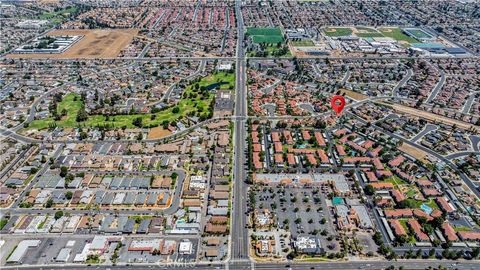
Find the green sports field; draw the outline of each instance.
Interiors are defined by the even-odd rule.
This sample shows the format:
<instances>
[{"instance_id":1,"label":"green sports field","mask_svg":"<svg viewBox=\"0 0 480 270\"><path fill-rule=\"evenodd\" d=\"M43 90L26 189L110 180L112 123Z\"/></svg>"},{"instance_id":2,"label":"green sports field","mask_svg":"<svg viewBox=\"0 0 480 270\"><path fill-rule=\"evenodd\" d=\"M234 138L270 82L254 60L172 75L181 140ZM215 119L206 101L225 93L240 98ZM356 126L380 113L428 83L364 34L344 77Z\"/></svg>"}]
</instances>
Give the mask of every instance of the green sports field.
<instances>
[{"instance_id":1,"label":"green sports field","mask_svg":"<svg viewBox=\"0 0 480 270\"><path fill-rule=\"evenodd\" d=\"M281 28L262 28L250 27L252 28L247 28L247 35L252 37L253 42L258 44L259 43L265 43L274 44L283 42L284 40L282 33L280 29Z\"/></svg>"},{"instance_id":2,"label":"green sports field","mask_svg":"<svg viewBox=\"0 0 480 270\"><path fill-rule=\"evenodd\" d=\"M291 44L296 47L308 47L313 46L315 45L313 41L311 40L302 40L300 41L291 41Z\"/></svg>"},{"instance_id":3,"label":"green sports field","mask_svg":"<svg viewBox=\"0 0 480 270\"><path fill-rule=\"evenodd\" d=\"M413 28L411 29L404 29L404 30L409 32L417 38L421 38L419 39L426 38L431 38L433 37L429 34L420 29L417 29Z\"/></svg>"},{"instance_id":4,"label":"green sports field","mask_svg":"<svg viewBox=\"0 0 480 270\"><path fill-rule=\"evenodd\" d=\"M374 37L383 37L385 36L381 33L377 32L371 32L367 33L356 33L355 35L359 37L365 38Z\"/></svg>"},{"instance_id":5,"label":"green sports field","mask_svg":"<svg viewBox=\"0 0 480 270\"><path fill-rule=\"evenodd\" d=\"M377 31L373 28L369 27L357 26L358 27L354 27L359 31L367 32L370 33L376 33Z\"/></svg>"},{"instance_id":6,"label":"green sports field","mask_svg":"<svg viewBox=\"0 0 480 270\"><path fill-rule=\"evenodd\" d=\"M380 32L386 37L390 37L398 41L405 41L409 43L414 43L419 42L419 41L415 39L404 34L400 28L394 27L396 28L379 28Z\"/></svg>"},{"instance_id":7,"label":"green sports field","mask_svg":"<svg viewBox=\"0 0 480 270\"><path fill-rule=\"evenodd\" d=\"M325 35L328 36L333 37L348 36L352 34L352 29L343 27L329 27L324 30Z\"/></svg>"}]
</instances>

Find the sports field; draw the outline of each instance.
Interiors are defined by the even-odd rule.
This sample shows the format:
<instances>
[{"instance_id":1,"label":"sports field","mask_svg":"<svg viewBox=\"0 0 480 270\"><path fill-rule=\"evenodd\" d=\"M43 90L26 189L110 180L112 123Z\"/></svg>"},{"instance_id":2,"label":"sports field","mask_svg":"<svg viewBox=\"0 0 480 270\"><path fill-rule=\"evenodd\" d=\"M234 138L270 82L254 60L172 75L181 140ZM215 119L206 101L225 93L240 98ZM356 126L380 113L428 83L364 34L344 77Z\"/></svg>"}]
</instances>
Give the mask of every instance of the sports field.
<instances>
[{"instance_id":1,"label":"sports field","mask_svg":"<svg viewBox=\"0 0 480 270\"><path fill-rule=\"evenodd\" d=\"M386 37L390 37L398 41L405 41L409 43L415 43L419 42L419 41L403 33L401 29L397 27L393 27L395 28L379 28L380 32Z\"/></svg>"},{"instance_id":2,"label":"sports field","mask_svg":"<svg viewBox=\"0 0 480 270\"><path fill-rule=\"evenodd\" d=\"M372 33L376 33L378 31L373 28L369 27L358 26L356 27L355 27L357 31L364 32Z\"/></svg>"},{"instance_id":3,"label":"sports field","mask_svg":"<svg viewBox=\"0 0 480 270\"><path fill-rule=\"evenodd\" d=\"M404 31L408 32L415 37L420 39L433 38L433 36L432 36L426 32L420 29L414 28L406 28L408 29L404 29Z\"/></svg>"},{"instance_id":4,"label":"sports field","mask_svg":"<svg viewBox=\"0 0 480 270\"><path fill-rule=\"evenodd\" d=\"M372 32L360 33L361 32L354 34L359 37L365 38L374 37L383 37L385 36L381 33L377 32Z\"/></svg>"},{"instance_id":5,"label":"sports field","mask_svg":"<svg viewBox=\"0 0 480 270\"><path fill-rule=\"evenodd\" d=\"M296 47L308 47L313 46L315 45L313 41L311 40L302 40L300 41L291 41L291 44Z\"/></svg>"},{"instance_id":6,"label":"sports field","mask_svg":"<svg viewBox=\"0 0 480 270\"><path fill-rule=\"evenodd\" d=\"M409 46L409 43L418 43L418 40L405 34L400 28L396 27L384 27L376 29L371 27L358 26L360 27L328 27L324 29L325 36L335 37L348 36L352 35L363 38L388 37L392 38L400 42L406 46Z\"/></svg>"},{"instance_id":7,"label":"sports field","mask_svg":"<svg viewBox=\"0 0 480 270\"><path fill-rule=\"evenodd\" d=\"M281 28L262 28L250 27L252 28L247 28L247 35L251 36L254 43L264 43L275 44L283 42L284 40L282 33L280 29Z\"/></svg>"},{"instance_id":8,"label":"sports field","mask_svg":"<svg viewBox=\"0 0 480 270\"><path fill-rule=\"evenodd\" d=\"M55 54L10 54L6 56L9 58L67 58L65 59L74 58L112 58L117 56L123 48L125 48L132 40L134 36L138 33L138 29L77 29L73 30L56 30L47 34L53 36L66 35L68 36L79 35L83 36L83 38L63 53Z\"/></svg>"},{"instance_id":9,"label":"sports field","mask_svg":"<svg viewBox=\"0 0 480 270\"><path fill-rule=\"evenodd\" d=\"M346 36L348 36L352 34L353 32L351 28L341 27L330 27L324 30L325 35L333 37Z\"/></svg>"}]
</instances>

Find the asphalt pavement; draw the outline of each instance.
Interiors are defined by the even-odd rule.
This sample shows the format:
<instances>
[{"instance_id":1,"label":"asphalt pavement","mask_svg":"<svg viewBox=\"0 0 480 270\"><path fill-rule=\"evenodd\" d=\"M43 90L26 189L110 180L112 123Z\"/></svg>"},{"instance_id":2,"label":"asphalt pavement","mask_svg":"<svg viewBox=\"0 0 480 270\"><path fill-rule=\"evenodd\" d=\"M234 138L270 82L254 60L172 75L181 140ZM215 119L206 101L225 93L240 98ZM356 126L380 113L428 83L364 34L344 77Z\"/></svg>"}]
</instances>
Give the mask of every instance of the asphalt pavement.
<instances>
[{"instance_id":1,"label":"asphalt pavement","mask_svg":"<svg viewBox=\"0 0 480 270\"><path fill-rule=\"evenodd\" d=\"M434 260L430 259L422 260L405 260L389 261L385 260L367 261L331 262L308 262L304 263L300 262L272 263L253 263L247 262L222 264L218 263L208 264L184 264L180 263L162 264L151 264L147 265L143 264L132 265L102 266L91 266L86 269L85 265L63 264L54 265L46 267L34 266L12 266L2 267L2 269L15 269L36 270L41 269L43 270L50 269L54 270L67 268L72 270L89 269L107 270L112 269L134 270L149 269L181 269L204 270L220 269L233 270L252 270L257 269L270 270L289 269L293 270L302 269L325 269L336 270L340 269L344 270L359 269L385 269L392 266L396 268L402 267L405 269L427 269L430 267L437 267L441 266L447 269L470 270L478 270L480 267L480 261L464 261Z\"/></svg>"},{"instance_id":2,"label":"asphalt pavement","mask_svg":"<svg viewBox=\"0 0 480 270\"><path fill-rule=\"evenodd\" d=\"M247 96L246 83L246 68L245 53L243 47L244 27L243 18L240 11L241 1L236 1L237 25L238 33L236 63L236 86L235 117L234 124L235 128L234 133L234 162L233 166L234 170L233 197L233 209L232 218L230 258L234 260L249 260L249 247L248 230L246 227L246 207L247 189L245 168L246 164L245 158L246 154L246 123L245 119L247 115L246 100Z\"/></svg>"}]
</instances>

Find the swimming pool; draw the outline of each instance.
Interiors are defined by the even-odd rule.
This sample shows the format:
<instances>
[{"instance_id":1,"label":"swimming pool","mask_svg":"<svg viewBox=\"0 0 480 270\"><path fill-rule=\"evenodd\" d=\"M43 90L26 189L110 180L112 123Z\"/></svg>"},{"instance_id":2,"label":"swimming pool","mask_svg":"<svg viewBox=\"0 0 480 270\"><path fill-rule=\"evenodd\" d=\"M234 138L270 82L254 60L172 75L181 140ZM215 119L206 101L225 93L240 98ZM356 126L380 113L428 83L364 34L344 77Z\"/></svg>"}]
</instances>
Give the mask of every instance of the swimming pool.
<instances>
[{"instance_id":1,"label":"swimming pool","mask_svg":"<svg viewBox=\"0 0 480 270\"><path fill-rule=\"evenodd\" d=\"M426 212L426 213L430 215L432 213L433 209L427 205L425 204L423 204L419 207Z\"/></svg>"}]
</instances>

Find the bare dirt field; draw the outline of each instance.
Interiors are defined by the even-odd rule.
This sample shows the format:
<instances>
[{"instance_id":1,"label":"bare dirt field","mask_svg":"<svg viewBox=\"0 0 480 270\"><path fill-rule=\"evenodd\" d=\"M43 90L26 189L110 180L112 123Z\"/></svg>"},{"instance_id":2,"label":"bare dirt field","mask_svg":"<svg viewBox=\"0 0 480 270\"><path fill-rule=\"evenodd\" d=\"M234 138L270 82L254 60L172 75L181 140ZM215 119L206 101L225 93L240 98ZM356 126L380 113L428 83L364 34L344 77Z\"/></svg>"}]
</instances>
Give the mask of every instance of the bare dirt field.
<instances>
[{"instance_id":1,"label":"bare dirt field","mask_svg":"<svg viewBox=\"0 0 480 270\"><path fill-rule=\"evenodd\" d=\"M151 128L148 135L148 139L153 139L162 138L166 136L171 134L172 133L168 130L163 129L161 126L157 126L159 127Z\"/></svg>"},{"instance_id":2,"label":"bare dirt field","mask_svg":"<svg viewBox=\"0 0 480 270\"><path fill-rule=\"evenodd\" d=\"M368 98L368 96L351 90L344 89L340 89L340 90L343 95L344 92L346 96L355 100L359 101L364 100Z\"/></svg>"},{"instance_id":3,"label":"bare dirt field","mask_svg":"<svg viewBox=\"0 0 480 270\"><path fill-rule=\"evenodd\" d=\"M402 144L398 149L403 152L404 152L413 157L419 160L424 162L428 162L427 155L429 155L425 152L408 144L404 143L402 143Z\"/></svg>"},{"instance_id":4,"label":"bare dirt field","mask_svg":"<svg viewBox=\"0 0 480 270\"><path fill-rule=\"evenodd\" d=\"M117 56L123 48L127 46L138 33L138 29L76 29L72 30L56 30L47 34L52 36L61 35L83 35L84 37L70 48L64 52L59 54L11 54L7 55L7 58L82 58L113 58Z\"/></svg>"},{"instance_id":5,"label":"bare dirt field","mask_svg":"<svg viewBox=\"0 0 480 270\"><path fill-rule=\"evenodd\" d=\"M381 104L392 107L395 110L404 113L415 115L429 120L435 122L443 123L449 125L455 125L458 127L465 129L473 129L480 132L480 127L458 120L428 112L417 109L402 105L375 101L375 103Z\"/></svg>"}]
</instances>

